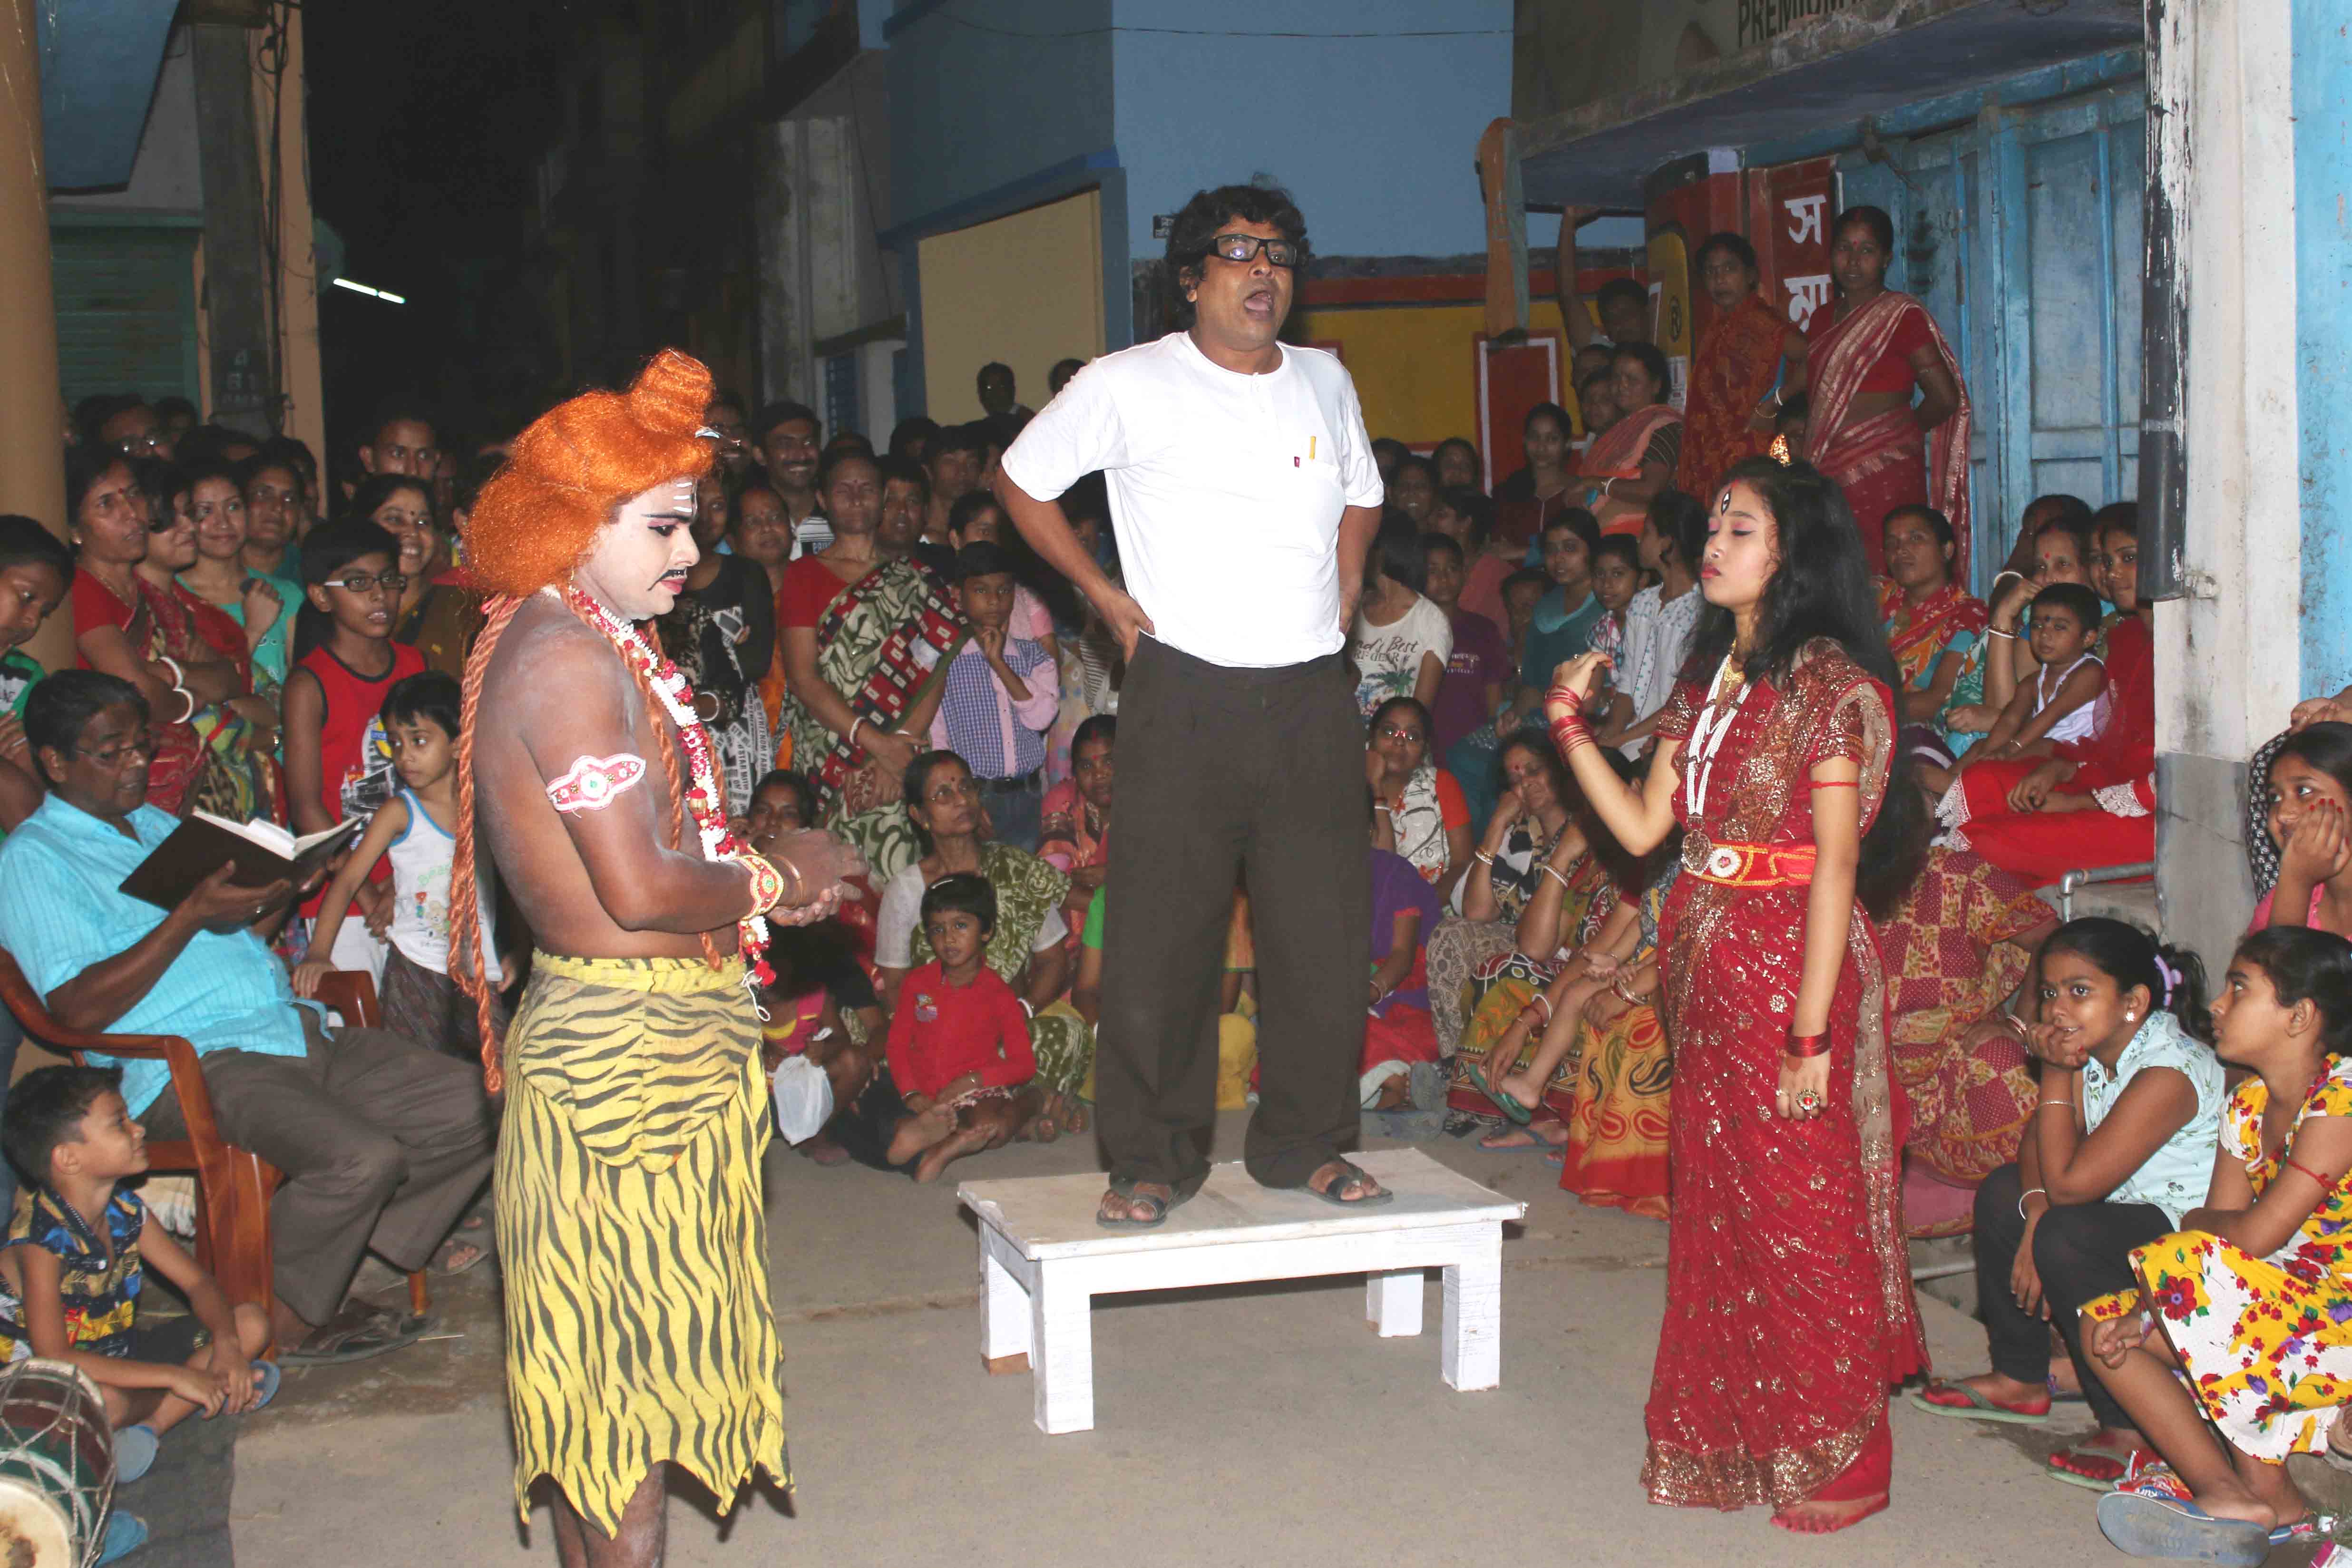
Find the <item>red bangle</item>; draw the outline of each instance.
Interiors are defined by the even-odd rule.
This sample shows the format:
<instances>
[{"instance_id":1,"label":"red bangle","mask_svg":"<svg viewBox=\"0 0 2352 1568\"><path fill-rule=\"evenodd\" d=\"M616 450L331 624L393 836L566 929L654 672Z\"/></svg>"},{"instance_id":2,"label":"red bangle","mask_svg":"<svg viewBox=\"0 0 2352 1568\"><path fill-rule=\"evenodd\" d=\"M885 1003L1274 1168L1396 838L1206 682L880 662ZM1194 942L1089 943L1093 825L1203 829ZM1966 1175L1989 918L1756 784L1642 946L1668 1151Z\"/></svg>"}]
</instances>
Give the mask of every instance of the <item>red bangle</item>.
<instances>
[{"instance_id":1,"label":"red bangle","mask_svg":"<svg viewBox=\"0 0 2352 1568\"><path fill-rule=\"evenodd\" d=\"M1808 1059L1828 1053L1831 1049L1831 1038L1827 1030L1810 1035L1801 1035L1792 1031L1789 1036L1785 1054L1791 1057Z\"/></svg>"},{"instance_id":2,"label":"red bangle","mask_svg":"<svg viewBox=\"0 0 2352 1568\"><path fill-rule=\"evenodd\" d=\"M1811 789L1816 790L1847 788L1859 789L1859 780L1834 780L1823 781L1816 780L1811 782Z\"/></svg>"}]
</instances>

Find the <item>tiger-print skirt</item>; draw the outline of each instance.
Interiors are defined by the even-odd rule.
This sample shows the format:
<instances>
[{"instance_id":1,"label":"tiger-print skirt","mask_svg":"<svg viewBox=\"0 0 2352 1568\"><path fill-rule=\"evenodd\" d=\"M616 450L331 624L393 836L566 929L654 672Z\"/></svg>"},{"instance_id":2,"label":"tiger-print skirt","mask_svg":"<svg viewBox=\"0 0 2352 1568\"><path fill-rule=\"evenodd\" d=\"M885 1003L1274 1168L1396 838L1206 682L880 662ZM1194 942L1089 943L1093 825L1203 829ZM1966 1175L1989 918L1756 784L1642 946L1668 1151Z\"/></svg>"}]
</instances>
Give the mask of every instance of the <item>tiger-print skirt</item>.
<instances>
[{"instance_id":1,"label":"tiger-print skirt","mask_svg":"<svg viewBox=\"0 0 2352 1568\"><path fill-rule=\"evenodd\" d=\"M505 1044L506 1109L497 1166L497 1243L505 1275L509 1392L518 1454L515 1496L527 1519L530 1484L548 1474L588 1522L610 1536L632 1491L657 1465L676 1463L729 1500L758 1467L790 1486L782 1406L781 1354L770 1302L759 1162L769 1129L759 1019L735 959L716 970L700 959L583 959L540 953Z\"/></svg>"}]
</instances>

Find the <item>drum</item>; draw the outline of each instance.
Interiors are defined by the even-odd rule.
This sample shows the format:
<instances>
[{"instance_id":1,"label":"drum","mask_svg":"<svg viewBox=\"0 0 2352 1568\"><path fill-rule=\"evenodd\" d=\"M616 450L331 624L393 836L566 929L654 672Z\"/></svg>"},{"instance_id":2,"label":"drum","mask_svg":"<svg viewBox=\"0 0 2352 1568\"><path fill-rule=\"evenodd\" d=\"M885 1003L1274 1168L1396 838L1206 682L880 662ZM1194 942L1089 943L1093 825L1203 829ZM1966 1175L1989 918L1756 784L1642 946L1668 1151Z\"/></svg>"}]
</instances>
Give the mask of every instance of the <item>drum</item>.
<instances>
[{"instance_id":1,"label":"drum","mask_svg":"<svg viewBox=\"0 0 2352 1568\"><path fill-rule=\"evenodd\" d=\"M0 1368L0 1563L9 1568L87 1568L98 1556L116 1479L113 1443L101 1395L91 1380L67 1362L28 1358Z\"/></svg>"}]
</instances>

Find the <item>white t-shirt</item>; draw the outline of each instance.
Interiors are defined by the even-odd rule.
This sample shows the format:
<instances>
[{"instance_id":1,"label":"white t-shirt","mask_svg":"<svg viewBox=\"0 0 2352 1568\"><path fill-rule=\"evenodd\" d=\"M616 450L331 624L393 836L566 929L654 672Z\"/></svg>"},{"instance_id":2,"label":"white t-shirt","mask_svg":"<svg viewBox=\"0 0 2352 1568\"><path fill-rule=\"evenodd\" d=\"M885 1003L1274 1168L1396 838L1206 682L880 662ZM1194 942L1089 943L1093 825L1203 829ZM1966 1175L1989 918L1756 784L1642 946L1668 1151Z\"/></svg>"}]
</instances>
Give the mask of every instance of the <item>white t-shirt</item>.
<instances>
[{"instance_id":1,"label":"white t-shirt","mask_svg":"<svg viewBox=\"0 0 2352 1568\"><path fill-rule=\"evenodd\" d=\"M1336 534L1345 507L1380 506L1384 495L1350 378L1335 355L1283 344L1281 368L1261 376L1226 371L1209 361L1183 330L1091 361L1025 428L1002 459L1003 471L1034 497L1056 498L1086 473L1104 469L1126 587L1151 620L1159 641L1204 661L1231 667L1281 668L1330 654L1341 647Z\"/></svg>"},{"instance_id":2,"label":"white t-shirt","mask_svg":"<svg viewBox=\"0 0 2352 1568\"><path fill-rule=\"evenodd\" d=\"M1381 703L1394 696L1413 696L1424 653L1435 653L1441 671L1451 657L1454 632L1446 614L1432 601L1418 595L1404 615L1385 626L1373 626L1360 610L1349 638L1349 656L1359 674L1357 698L1360 712L1368 720Z\"/></svg>"}]
</instances>

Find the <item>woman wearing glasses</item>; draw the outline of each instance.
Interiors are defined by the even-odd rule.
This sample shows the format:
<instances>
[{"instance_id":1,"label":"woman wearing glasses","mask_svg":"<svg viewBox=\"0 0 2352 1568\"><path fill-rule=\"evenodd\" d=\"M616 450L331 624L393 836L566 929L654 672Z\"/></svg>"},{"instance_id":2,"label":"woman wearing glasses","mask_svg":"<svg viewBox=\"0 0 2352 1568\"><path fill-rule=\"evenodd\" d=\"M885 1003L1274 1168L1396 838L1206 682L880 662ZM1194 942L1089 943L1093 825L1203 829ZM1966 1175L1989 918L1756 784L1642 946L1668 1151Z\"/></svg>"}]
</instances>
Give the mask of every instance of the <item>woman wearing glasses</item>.
<instances>
[{"instance_id":1,"label":"woman wearing glasses","mask_svg":"<svg viewBox=\"0 0 2352 1568\"><path fill-rule=\"evenodd\" d=\"M68 453L67 494L70 537L78 551L72 597L79 666L115 675L138 686L149 706L154 746L146 800L160 810L181 815L188 803L206 752L193 723L201 709L215 709L246 689L234 664L205 649L201 658L175 653L156 611L156 588L143 580L138 569L149 555L151 507L129 459L110 449L84 445ZM168 531L173 522L168 494L160 520Z\"/></svg>"},{"instance_id":2,"label":"woman wearing glasses","mask_svg":"<svg viewBox=\"0 0 2352 1568\"><path fill-rule=\"evenodd\" d=\"M283 693L285 769L291 822L298 835L317 832L383 804L394 787L390 753L377 716L393 684L426 667L417 649L394 640L394 616L407 580L398 568L399 540L373 521L344 521L315 530L303 544L305 598L295 629L294 663ZM373 866L340 932L311 934L311 951L341 968L382 969L383 945L368 934L364 921L388 892L389 860ZM315 918L324 888L300 909L305 919Z\"/></svg>"}]
</instances>

